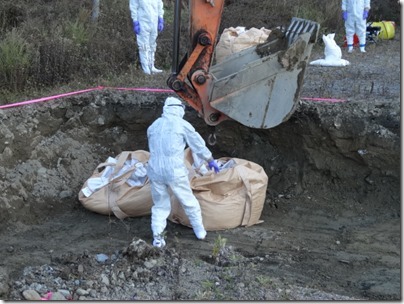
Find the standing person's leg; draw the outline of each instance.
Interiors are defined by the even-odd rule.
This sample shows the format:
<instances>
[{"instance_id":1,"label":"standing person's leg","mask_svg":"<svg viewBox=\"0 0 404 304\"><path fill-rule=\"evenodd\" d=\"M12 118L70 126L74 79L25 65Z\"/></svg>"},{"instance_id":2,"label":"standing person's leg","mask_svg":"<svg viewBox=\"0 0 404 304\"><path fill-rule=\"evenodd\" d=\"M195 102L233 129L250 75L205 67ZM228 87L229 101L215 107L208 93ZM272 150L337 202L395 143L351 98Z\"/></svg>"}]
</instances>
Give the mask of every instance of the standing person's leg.
<instances>
[{"instance_id":1,"label":"standing person's leg","mask_svg":"<svg viewBox=\"0 0 404 304\"><path fill-rule=\"evenodd\" d=\"M201 209L198 201L194 195L190 186L188 176L182 176L184 177L177 178L174 182L170 183L170 187L176 197L177 197L189 219L192 226L195 234L198 239L204 239L207 233L204 227L202 218Z\"/></svg>"},{"instance_id":2,"label":"standing person's leg","mask_svg":"<svg viewBox=\"0 0 404 304\"><path fill-rule=\"evenodd\" d=\"M137 36L137 43L139 51L139 58L142 69L145 74L151 74L151 70L150 65L151 67L150 50L150 43L149 45L150 37L150 25L146 22L142 20L142 22L140 22L140 32Z\"/></svg>"},{"instance_id":3,"label":"standing person's leg","mask_svg":"<svg viewBox=\"0 0 404 304\"><path fill-rule=\"evenodd\" d=\"M365 51L366 41L366 19L362 20L361 20L356 23L356 30L359 40L360 51L363 52L367 52Z\"/></svg>"},{"instance_id":4,"label":"standing person's leg","mask_svg":"<svg viewBox=\"0 0 404 304\"><path fill-rule=\"evenodd\" d=\"M348 12L348 17L346 21L345 22L346 37L347 41L348 51L350 54L353 50L354 42L355 26L355 23L352 17L351 18L349 13Z\"/></svg>"},{"instance_id":5,"label":"standing person's leg","mask_svg":"<svg viewBox=\"0 0 404 304\"><path fill-rule=\"evenodd\" d=\"M150 50L149 48L150 64L150 71L153 73L160 73L163 71L161 70L156 68L155 65L155 54L157 47L157 40L158 34L157 25L156 23L155 29L152 29L150 35L149 42Z\"/></svg>"},{"instance_id":6,"label":"standing person's leg","mask_svg":"<svg viewBox=\"0 0 404 304\"><path fill-rule=\"evenodd\" d=\"M153 246L160 247L164 247L166 243L164 239L163 234L167 224L167 219L171 211L171 207L170 196L168 190L168 186L162 183L154 181L150 181L151 185L151 192L153 201L153 205L151 211L151 227L153 234Z\"/></svg>"},{"instance_id":7,"label":"standing person's leg","mask_svg":"<svg viewBox=\"0 0 404 304\"><path fill-rule=\"evenodd\" d=\"M141 41L139 43L139 37L138 35L138 40L139 58L142 69L145 74L151 74L151 71L149 65L149 60L150 62L149 55L150 57L149 53L150 53L148 44Z\"/></svg>"}]
</instances>

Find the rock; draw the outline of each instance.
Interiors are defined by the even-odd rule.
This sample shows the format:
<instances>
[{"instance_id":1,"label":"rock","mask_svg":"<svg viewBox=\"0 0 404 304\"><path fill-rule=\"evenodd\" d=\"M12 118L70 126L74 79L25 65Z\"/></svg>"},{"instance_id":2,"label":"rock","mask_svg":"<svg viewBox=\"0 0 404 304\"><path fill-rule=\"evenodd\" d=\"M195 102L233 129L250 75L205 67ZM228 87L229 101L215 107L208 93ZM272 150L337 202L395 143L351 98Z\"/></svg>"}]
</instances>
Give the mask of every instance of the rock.
<instances>
[{"instance_id":1,"label":"rock","mask_svg":"<svg viewBox=\"0 0 404 304\"><path fill-rule=\"evenodd\" d=\"M102 254L97 254L96 256L96 260L101 263L103 263L110 258L106 255L101 253Z\"/></svg>"},{"instance_id":2,"label":"rock","mask_svg":"<svg viewBox=\"0 0 404 304\"><path fill-rule=\"evenodd\" d=\"M92 288L94 284L94 281L90 280L89 280L85 282L85 284L88 288Z\"/></svg>"},{"instance_id":3,"label":"rock","mask_svg":"<svg viewBox=\"0 0 404 304\"><path fill-rule=\"evenodd\" d=\"M109 292L108 288L105 286L104 285L101 289L101 293L106 294Z\"/></svg>"},{"instance_id":4,"label":"rock","mask_svg":"<svg viewBox=\"0 0 404 304\"><path fill-rule=\"evenodd\" d=\"M89 292L88 291L81 288L79 288L76 290L76 294L80 296L85 296L89 295Z\"/></svg>"},{"instance_id":5,"label":"rock","mask_svg":"<svg viewBox=\"0 0 404 304\"><path fill-rule=\"evenodd\" d=\"M126 276L125 278L125 273L122 271L120 271L118 275L118 278L122 280L125 280Z\"/></svg>"},{"instance_id":6,"label":"rock","mask_svg":"<svg viewBox=\"0 0 404 304\"><path fill-rule=\"evenodd\" d=\"M144 266L148 269L150 269L154 267L157 263L157 261L153 259L149 261L145 261L144 264Z\"/></svg>"},{"instance_id":7,"label":"rock","mask_svg":"<svg viewBox=\"0 0 404 304\"><path fill-rule=\"evenodd\" d=\"M57 290L57 292L61 294L67 299L71 298L71 294L69 290L61 289Z\"/></svg>"},{"instance_id":8,"label":"rock","mask_svg":"<svg viewBox=\"0 0 404 304\"><path fill-rule=\"evenodd\" d=\"M137 260L142 260L153 255L154 251L154 249L151 245L147 244L144 240L140 239L133 239L131 244L124 250L124 255L130 256L132 259Z\"/></svg>"},{"instance_id":9,"label":"rock","mask_svg":"<svg viewBox=\"0 0 404 304\"><path fill-rule=\"evenodd\" d=\"M96 298L97 297L97 293L96 290L92 289L91 289L89 293L90 297L92 298Z\"/></svg>"},{"instance_id":10,"label":"rock","mask_svg":"<svg viewBox=\"0 0 404 304\"><path fill-rule=\"evenodd\" d=\"M4 267L0 267L0 299L4 298L3 296L7 294L9 290L9 287L7 283L8 281L8 273L6 268Z\"/></svg>"},{"instance_id":11,"label":"rock","mask_svg":"<svg viewBox=\"0 0 404 304\"><path fill-rule=\"evenodd\" d=\"M38 175L46 175L47 171L47 169L43 167L42 167L38 169L37 172Z\"/></svg>"},{"instance_id":12,"label":"rock","mask_svg":"<svg viewBox=\"0 0 404 304\"><path fill-rule=\"evenodd\" d=\"M62 199L68 198L73 196L73 195L72 191L68 190L63 190L65 191L61 191L59 195L59 198Z\"/></svg>"},{"instance_id":13,"label":"rock","mask_svg":"<svg viewBox=\"0 0 404 304\"><path fill-rule=\"evenodd\" d=\"M78 271L79 273L83 273L84 269L83 265L81 264L79 265L78 266Z\"/></svg>"},{"instance_id":14,"label":"rock","mask_svg":"<svg viewBox=\"0 0 404 304\"><path fill-rule=\"evenodd\" d=\"M108 277L104 273L102 274L101 275L101 283L106 284L104 285L108 286L110 285L110 281Z\"/></svg>"},{"instance_id":15,"label":"rock","mask_svg":"<svg viewBox=\"0 0 404 304\"><path fill-rule=\"evenodd\" d=\"M8 147L6 147L3 151L3 155L5 159L8 159L12 157L13 155L13 154L12 150Z\"/></svg>"},{"instance_id":16,"label":"rock","mask_svg":"<svg viewBox=\"0 0 404 304\"><path fill-rule=\"evenodd\" d=\"M24 290L23 292L23 296L26 300L30 301L34 301L41 300L41 296L34 290Z\"/></svg>"},{"instance_id":17,"label":"rock","mask_svg":"<svg viewBox=\"0 0 404 304\"><path fill-rule=\"evenodd\" d=\"M66 298L62 293L58 292L54 292L54 294L53 292L50 298L51 301L55 301L66 300Z\"/></svg>"}]
</instances>

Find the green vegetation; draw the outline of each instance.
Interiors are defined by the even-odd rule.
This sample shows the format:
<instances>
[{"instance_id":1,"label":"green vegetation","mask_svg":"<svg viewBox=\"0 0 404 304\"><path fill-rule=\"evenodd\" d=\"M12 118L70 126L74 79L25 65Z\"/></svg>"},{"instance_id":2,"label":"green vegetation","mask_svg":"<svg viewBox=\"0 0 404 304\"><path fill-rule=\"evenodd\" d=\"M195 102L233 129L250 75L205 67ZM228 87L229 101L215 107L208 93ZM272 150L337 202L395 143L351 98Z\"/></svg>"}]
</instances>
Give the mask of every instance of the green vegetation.
<instances>
[{"instance_id":1,"label":"green vegetation","mask_svg":"<svg viewBox=\"0 0 404 304\"><path fill-rule=\"evenodd\" d=\"M272 285L272 281L270 277L262 275L258 275L256 279L258 283L262 285L263 287L270 286Z\"/></svg>"},{"instance_id":2,"label":"green vegetation","mask_svg":"<svg viewBox=\"0 0 404 304\"><path fill-rule=\"evenodd\" d=\"M14 27L11 31L7 32L4 39L0 43L0 86L9 86L11 90L16 91L24 88L25 85L28 78L28 74L31 58L30 48L27 42L17 30Z\"/></svg>"},{"instance_id":3,"label":"green vegetation","mask_svg":"<svg viewBox=\"0 0 404 304\"><path fill-rule=\"evenodd\" d=\"M215 242L212 250L212 254L213 258L217 259L224 249L225 249L227 240L226 238L222 238L221 235L217 235L219 236L215 239Z\"/></svg>"}]
</instances>

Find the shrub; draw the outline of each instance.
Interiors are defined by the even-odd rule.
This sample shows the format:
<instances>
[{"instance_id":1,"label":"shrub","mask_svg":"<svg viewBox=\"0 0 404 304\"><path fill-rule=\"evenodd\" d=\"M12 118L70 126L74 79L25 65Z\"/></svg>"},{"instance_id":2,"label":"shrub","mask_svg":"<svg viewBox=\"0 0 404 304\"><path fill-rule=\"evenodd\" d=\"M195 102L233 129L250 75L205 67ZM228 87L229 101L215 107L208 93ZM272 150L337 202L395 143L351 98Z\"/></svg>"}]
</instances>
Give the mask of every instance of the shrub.
<instances>
[{"instance_id":1,"label":"shrub","mask_svg":"<svg viewBox=\"0 0 404 304\"><path fill-rule=\"evenodd\" d=\"M24 87L29 75L29 69L31 61L31 51L30 46L15 28L6 34L4 39L0 43L0 86L8 89L11 91L16 91L22 89Z\"/></svg>"},{"instance_id":2,"label":"shrub","mask_svg":"<svg viewBox=\"0 0 404 304\"><path fill-rule=\"evenodd\" d=\"M2 3L0 9L0 32L5 32L10 30L20 25L24 20L26 16L25 15L25 11L18 5L13 4L15 3Z\"/></svg>"},{"instance_id":3,"label":"shrub","mask_svg":"<svg viewBox=\"0 0 404 304\"><path fill-rule=\"evenodd\" d=\"M35 64L33 72L33 80L36 85L41 86L54 86L54 85L68 82L73 79L74 74L79 67L78 62L81 58L80 53L80 49L76 47L72 40L60 36L56 36L41 42L38 48L38 52L36 53Z\"/></svg>"},{"instance_id":4,"label":"shrub","mask_svg":"<svg viewBox=\"0 0 404 304\"><path fill-rule=\"evenodd\" d=\"M65 31L65 36L73 41L73 43L79 46L84 45L88 42L90 38L90 34L86 27L83 23L78 20L74 20L76 21L69 21L66 23L64 31Z\"/></svg>"}]
</instances>

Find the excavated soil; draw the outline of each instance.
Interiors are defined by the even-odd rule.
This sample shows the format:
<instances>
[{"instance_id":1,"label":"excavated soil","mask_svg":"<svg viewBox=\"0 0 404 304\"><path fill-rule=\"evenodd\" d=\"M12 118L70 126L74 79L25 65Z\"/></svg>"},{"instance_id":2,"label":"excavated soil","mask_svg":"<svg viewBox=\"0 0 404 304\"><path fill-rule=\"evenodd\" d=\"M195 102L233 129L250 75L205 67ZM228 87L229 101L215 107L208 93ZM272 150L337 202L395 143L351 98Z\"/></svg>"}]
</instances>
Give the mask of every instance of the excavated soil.
<instances>
[{"instance_id":1,"label":"excavated soil","mask_svg":"<svg viewBox=\"0 0 404 304\"><path fill-rule=\"evenodd\" d=\"M189 228L169 222L167 230L167 249L161 251L151 248L150 216L121 220L111 216L100 215L84 209L77 197L83 184L98 164L123 151L147 150L146 128L160 115L163 101L170 94L132 91L102 90L51 101L1 110L0 147L0 189L3 194L0 198L0 256L0 297L7 300L35 299L35 291L42 297L49 291L63 299L96 300L182 300L189 299L286 300L290 299L327 300L365 299L370 300L401 300L400 261L401 255L400 152L400 38L398 33L395 39L368 46L366 54L343 52L343 57L351 62L349 66L339 68L308 66L301 97L344 98L345 102L302 100L293 116L280 126L269 130L250 129L233 122L224 122L216 128L217 144L210 147L216 158L227 156L247 159L263 166L269 178L267 197L261 218L264 222L255 226L210 232L205 241L197 241ZM166 74L150 77L139 75L130 85L165 88ZM187 109L186 117L207 140L210 130L192 109ZM323 51L320 45L312 52L312 60L323 57ZM110 258L104 262L97 261L96 254L105 254ZM228 240L218 253L218 242L222 238Z\"/></svg>"}]
</instances>

